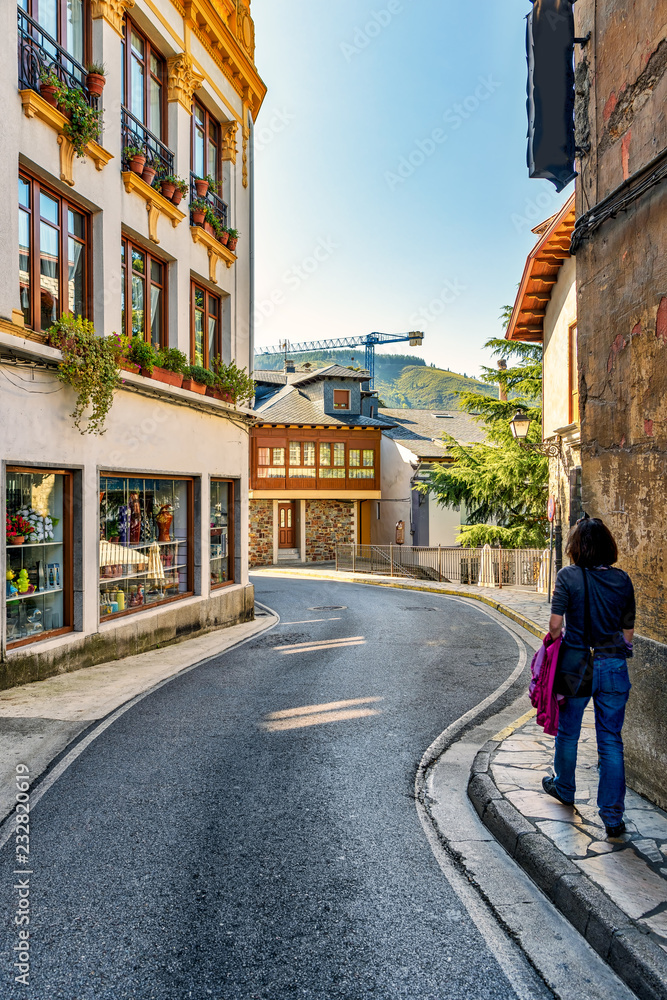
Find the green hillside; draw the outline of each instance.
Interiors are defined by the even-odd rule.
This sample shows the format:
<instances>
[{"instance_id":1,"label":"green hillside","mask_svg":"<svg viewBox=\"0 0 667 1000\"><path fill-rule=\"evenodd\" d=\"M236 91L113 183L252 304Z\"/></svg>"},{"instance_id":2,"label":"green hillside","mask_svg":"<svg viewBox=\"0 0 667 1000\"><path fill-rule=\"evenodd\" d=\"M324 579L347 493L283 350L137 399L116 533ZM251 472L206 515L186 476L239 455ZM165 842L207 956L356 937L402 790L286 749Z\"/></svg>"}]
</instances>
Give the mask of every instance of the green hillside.
<instances>
[{"instance_id":1,"label":"green hillside","mask_svg":"<svg viewBox=\"0 0 667 1000\"><path fill-rule=\"evenodd\" d=\"M395 380L387 381L376 378L375 386L384 405L389 408L458 409L457 391L474 391L497 397L497 388L468 377L452 372L430 367L406 366Z\"/></svg>"},{"instance_id":2,"label":"green hillside","mask_svg":"<svg viewBox=\"0 0 667 1000\"><path fill-rule=\"evenodd\" d=\"M350 350L333 350L299 354L290 352L289 357L298 364L307 362L317 368L332 364L355 368L363 368L365 363L365 352L363 347ZM376 380L391 382L398 378L401 372L406 366L425 367L425 360L411 354L376 354ZM255 369L282 370L284 359L283 355L256 355L254 361Z\"/></svg>"}]
</instances>

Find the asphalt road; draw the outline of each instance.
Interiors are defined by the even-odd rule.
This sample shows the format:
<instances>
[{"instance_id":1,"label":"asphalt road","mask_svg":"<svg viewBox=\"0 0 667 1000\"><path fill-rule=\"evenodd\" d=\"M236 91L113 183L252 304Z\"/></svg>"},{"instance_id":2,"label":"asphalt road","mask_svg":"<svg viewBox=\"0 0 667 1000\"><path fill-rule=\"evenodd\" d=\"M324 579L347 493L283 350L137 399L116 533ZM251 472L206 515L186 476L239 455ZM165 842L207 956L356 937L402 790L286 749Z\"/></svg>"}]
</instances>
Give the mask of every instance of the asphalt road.
<instances>
[{"instance_id":1,"label":"asphalt road","mask_svg":"<svg viewBox=\"0 0 667 1000\"><path fill-rule=\"evenodd\" d=\"M423 751L447 725L481 701L511 674L519 659L516 641L480 609L442 596L326 582L264 578L258 582L257 598L280 612L281 624L266 635L180 676L134 706L93 742L37 804L31 818L30 986L13 985L13 949L17 944L14 846L11 840L0 854L3 923L0 941L0 996L33 1000L207 1000L288 1000L395 1000L511 1000L517 995L439 868L420 825L413 798L415 772Z\"/></svg>"}]
</instances>

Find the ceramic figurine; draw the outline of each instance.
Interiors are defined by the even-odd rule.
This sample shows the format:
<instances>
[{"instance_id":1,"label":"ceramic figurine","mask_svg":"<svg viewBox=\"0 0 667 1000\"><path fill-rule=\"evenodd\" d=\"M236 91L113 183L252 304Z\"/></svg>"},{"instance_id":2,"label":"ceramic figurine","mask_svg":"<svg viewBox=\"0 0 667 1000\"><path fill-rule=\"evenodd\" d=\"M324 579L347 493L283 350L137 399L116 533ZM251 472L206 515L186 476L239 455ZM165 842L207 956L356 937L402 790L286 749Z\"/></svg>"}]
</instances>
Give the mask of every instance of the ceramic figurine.
<instances>
[{"instance_id":1,"label":"ceramic figurine","mask_svg":"<svg viewBox=\"0 0 667 1000\"><path fill-rule=\"evenodd\" d=\"M170 533L174 517L173 512L173 507L168 503L161 506L159 513L156 515L155 520L158 525L159 531L158 542L168 542L171 540Z\"/></svg>"}]
</instances>

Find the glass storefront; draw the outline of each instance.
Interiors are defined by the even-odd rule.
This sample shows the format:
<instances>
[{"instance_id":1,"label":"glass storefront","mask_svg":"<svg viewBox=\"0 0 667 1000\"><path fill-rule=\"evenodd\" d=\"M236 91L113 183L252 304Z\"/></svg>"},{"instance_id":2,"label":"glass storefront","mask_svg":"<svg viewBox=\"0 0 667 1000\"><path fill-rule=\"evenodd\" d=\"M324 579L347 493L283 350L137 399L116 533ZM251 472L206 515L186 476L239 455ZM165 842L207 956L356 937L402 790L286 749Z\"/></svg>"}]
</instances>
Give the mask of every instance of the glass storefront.
<instances>
[{"instance_id":1,"label":"glass storefront","mask_svg":"<svg viewBox=\"0 0 667 1000\"><path fill-rule=\"evenodd\" d=\"M104 620L116 615L134 612L192 593L192 480L151 477L129 477L104 474L100 480L100 536L99 563L100 619Z\"/></svg>"},{"instance_id":2,"label":"glass storefront","mask_svg":"<svg viewBox=\"0 0 667 1000\"><path fill-rule=\"evenodd\" d=\"M212 480L210 486L210 571L212 588L220 586L233 580L233 561L234 555L233 530L234 482L223 480Z\"/></svg>"},{"instance_id":3,"label":"glass storefront","mask_svg":"<svg viewBox=\"0 0 667 1000\"><path fill-rule=\"evenodd\" d=\"M44 470L10 469L6 473L6 633L8 646L31 641L70 629L72 624L71 539L69 521L71 510L72 478L70 473Z\"/></svg>"}]
</instances>

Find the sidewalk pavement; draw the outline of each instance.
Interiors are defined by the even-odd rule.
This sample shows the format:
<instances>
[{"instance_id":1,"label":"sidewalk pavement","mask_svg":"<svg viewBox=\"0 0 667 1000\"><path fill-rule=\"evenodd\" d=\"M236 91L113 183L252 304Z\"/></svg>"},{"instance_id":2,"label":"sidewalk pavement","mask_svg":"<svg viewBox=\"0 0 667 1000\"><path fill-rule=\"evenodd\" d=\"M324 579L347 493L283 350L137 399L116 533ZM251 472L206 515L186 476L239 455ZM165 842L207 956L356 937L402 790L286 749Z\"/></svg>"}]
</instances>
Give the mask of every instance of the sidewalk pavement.
<instances>
[{"instance_id":1,"label":"sidewalk pavement","mask_svg":"<svg viewBox=\"0 0 667 1000\"><path fill-rule=\"evenodd\" d=\"M93 724L137 696L146 693L167 679L207 658L218 655L232 647L266 630L278 619L261 608L256 608L256 620L209 632L203 636L151 651L0 691L0 824L15 807L15 769L17 764L28 765L31 785L65 749L74 740Z\"/></svg>"},{"instance_id":2,"label":"sidewalk pavement","mask_svg":"<svg viewBox=\"0 0 667 1000\"><path fill-rule=\"evenodd\" d=\"M585 713L576 775L577 793L574 808L563 805L542 791L542 776L552 773L554 741L537 726L531 709L484 744L474 759L467 793L485 826L598 953L642 1000L667 1000L667 814L631 789L627 791L625 820L628 831L620 838L608 840L596 806L598 774L593 710L590 706ZM393 587L474 598L504 614L541 639L547 630L550 609L543 595L512 588L494 589L374 576L292 565L288 567L275 566L251 572L264 576L282 574ZM480 872L470 869L468 875L484 884ZM441 837L447 842L452 830L441 829Z\"/></svg>"}]
</instances>

